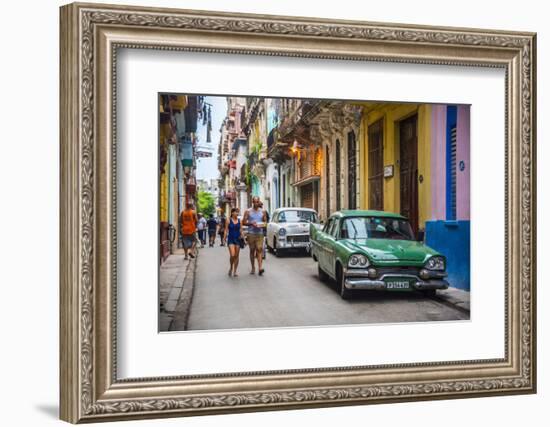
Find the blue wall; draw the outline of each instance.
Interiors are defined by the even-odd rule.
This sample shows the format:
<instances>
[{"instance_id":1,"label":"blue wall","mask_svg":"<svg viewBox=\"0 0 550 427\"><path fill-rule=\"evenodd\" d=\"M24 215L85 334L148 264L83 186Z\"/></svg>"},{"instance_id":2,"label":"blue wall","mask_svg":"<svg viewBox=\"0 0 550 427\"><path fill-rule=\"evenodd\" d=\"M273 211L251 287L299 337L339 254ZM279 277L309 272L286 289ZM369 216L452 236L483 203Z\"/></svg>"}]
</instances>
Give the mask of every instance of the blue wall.
<instances>
[{"instance_id":1,"label":"blue wall","mask_svg":"<svg viewBox=\"0 0 550 427\"><path fill-rule=\"evenodd\" d=\"M470 291L470 221L450 221L437 220L435 221L426 221L425 244L444 255L447 260L447 271L448 275L447 279L452 287Z\"/></svg>"}]
</instances>

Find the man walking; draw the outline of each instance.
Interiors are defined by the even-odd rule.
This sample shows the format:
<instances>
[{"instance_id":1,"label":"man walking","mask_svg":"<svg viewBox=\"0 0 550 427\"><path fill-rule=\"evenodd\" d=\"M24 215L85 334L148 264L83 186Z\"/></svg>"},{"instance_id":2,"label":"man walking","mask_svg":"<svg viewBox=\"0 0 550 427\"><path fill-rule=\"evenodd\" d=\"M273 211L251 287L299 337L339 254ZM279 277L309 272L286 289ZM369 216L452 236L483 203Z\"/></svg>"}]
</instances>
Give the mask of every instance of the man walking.
<instances>
[{"instance_id":1,"label":"man walking","mask_svg":"<svg viewBox=\"0 0 550 427\"><path fill-rule=\"evenodd\" d=\"M209 247L213 247L214 245L216 235L216 231L218 224L213 214L210 214L209 218L207 222L208 233L209 241Z\"/></svg>"},{"instance_id":2,"label":"man walking","mask_svg":"<svg viewBox=\"0 0 550 427\"><path fill-rule=\"evenodd\" d=\"M262 264L263 258L263 253L262 253L264 237L263 231L266 226L266 212L261 207L261 202L258 196L253 196L252 201L253 207L246 210L243 219L243 225L248 226L247 235L247 242L250 248L251 274L255 274L255 260L257 260L258 266L258 272L260 276L263 275L264 271Z\"/></svg>"},{"instance_id":3,"label":"man walking","mask_svg":"<svg viewBox=\"0 0 550 427\"><path fill-rule=\"evenodd\" d=\"M219 226L218 231L220 238L220 246L224 246L224 233L226 225L226 218L224 213L222 213L219 219Z\"/></svg>"},{"instance_id":4,"label":"man walking","mask_svg":"<svg viewBox=\"0 0 550 427\"><path fill-rule=\"evenodd\" d=\"M266 259L267 251L266 245L267 231L267 224L268 224L270 220L270 216L268 211L264 209L265 215L265 221L266 225L263 229L263 233L264 239L262 250L262 259L264 260ZM260 202L260 208L264 210L263 202Z\"/></svg>"},{"instance_id":5,"label":"man walking","mask_svg":"<svg viewBox=\"0 0 550 427\"><path fill-rule=\"evenodd\" d=\"M199 240L201 244L201 249L206 243L206 235L205 237L207 225L207 221L201 213L199 213L198 216L198 222L197 227Z\"/></svg>"},{"instance_id":6,"label":"man walking","mask_svg":"<svg viewBox=\"0 0 550 427\"><path fill-rule=\"evenodd\" d=\"M193 207L192 203L188 201L185 208L180 215L180 218L182 237L185 255L185 259L186 261L189 257L194 258L194 253L196 241L196 235L198 219L197 215Z\"/></svg>"}]
</instances>

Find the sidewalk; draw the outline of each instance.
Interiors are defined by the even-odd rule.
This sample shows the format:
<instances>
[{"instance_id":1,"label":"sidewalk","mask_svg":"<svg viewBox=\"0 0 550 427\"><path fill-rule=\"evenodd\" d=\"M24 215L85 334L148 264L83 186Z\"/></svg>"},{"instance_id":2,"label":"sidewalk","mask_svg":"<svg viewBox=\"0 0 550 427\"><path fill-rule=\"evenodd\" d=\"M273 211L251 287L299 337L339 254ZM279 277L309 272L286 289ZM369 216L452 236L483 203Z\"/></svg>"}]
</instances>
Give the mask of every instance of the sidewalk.
<instances>
[{"instance_id":1,"label":"sidewalk","mask_svg":"<svg viewBox=\"0 0 550 427\"><path fill-rule=\"evenodd\" d=\"M438 290L436 298L446 303L454 306L464 311L470 312L470 292L459 289L454 287L450 287L446 290Z\"/></svg>"},{"instance_id":2,"label":"sidewalk","mask_svg":"<svg viewBox=\"0 0 550 427\"><path fill-rule=\"evenodd\" d=\"M164 332L174 330L185 330L194 286L196 262L197 258L186 260L184 258L183 250L179 250L170 255L160 267L159 282L160 282L159 299L160 308L159 319L159 331Z\"/></svg>"}]
</instances>

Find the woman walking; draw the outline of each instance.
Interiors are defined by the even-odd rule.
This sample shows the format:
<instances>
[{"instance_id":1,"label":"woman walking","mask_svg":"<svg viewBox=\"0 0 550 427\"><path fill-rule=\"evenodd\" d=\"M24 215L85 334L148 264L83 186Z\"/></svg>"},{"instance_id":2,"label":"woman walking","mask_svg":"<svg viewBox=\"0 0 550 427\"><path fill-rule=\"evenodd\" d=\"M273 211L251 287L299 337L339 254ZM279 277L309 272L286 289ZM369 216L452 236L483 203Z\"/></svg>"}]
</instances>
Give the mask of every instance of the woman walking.
<instances>
[{"instance_id":1,"label":"woman walking","mask_svg":"<svg viewBox=\"0 0 550 427\"><path fill-rule=\"evenodd\" d=\"M244 242L242 231L241 223L238 217L239 212L239 208L232 208L230 217L226 222L224 234L224 239L227 243L230 256L230 268L228 274L230 276L238 277L237 271L241 246L241 242Z\"/></svg>"}]
</instances>

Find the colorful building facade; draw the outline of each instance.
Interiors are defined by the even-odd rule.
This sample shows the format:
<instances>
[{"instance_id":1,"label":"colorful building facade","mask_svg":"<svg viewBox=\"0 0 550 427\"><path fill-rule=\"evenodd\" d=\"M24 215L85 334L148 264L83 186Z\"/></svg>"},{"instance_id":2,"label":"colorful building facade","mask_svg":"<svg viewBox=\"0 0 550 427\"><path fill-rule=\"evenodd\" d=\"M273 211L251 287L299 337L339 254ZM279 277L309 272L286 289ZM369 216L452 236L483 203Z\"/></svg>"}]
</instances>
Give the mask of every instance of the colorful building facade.
<instances>
[{"instance_id":1,"label":"colorful building facade","mask_svg":"<svg viewBox=\"0 0 550 427\"><path fill-rule=\"evenodd\" d=\"M187 202L195 203L196 191L196 157L195 153L197 122L203 113L203 97L168 94L161 94L159 98L159 263L161 263L179 246L180 214Z\"/></svg>"},{"instance_id":2,"label":"colorful building facade","mask_svg":"<svg viewBox=\"0 0 550 427\"><path fill-rule=\"evenodd\" d=\"M424 236L425 243L447 256L449 280L454 287L470 290L470 160L469 151L470 141L469 106L418 104L381 104L365 103L363 107L359 156L363 160L359 180L361 208L383 210L399 213L409 218L414 231Z\"/></svg>"},{"instance_id":3,"label":"colorful building facade","mask_svg":"<svg viewBox=\"0 0 550 427\"><path fill-rule=\"evenodd\" d=\"M222 161L227 178L225 182L227 201L243 210L249 207L251 196L260 196L269 212L284 206L310 207L317 210L322 221L340 209L371 209L400 213L409 219L414 232L430 246L447 256L449 279L453 286L469 291L470 253L469 106L375 102L352 102L321 100L278 99L250 97L242 99L238 105L240 127L236 129L232 118L235 108L234 98L228 98L227 136L219 153L225 153ZM233 162L240 155L238 166Z\"/></svg>"}]
</instances>

